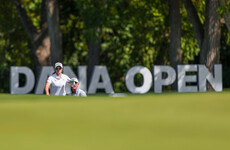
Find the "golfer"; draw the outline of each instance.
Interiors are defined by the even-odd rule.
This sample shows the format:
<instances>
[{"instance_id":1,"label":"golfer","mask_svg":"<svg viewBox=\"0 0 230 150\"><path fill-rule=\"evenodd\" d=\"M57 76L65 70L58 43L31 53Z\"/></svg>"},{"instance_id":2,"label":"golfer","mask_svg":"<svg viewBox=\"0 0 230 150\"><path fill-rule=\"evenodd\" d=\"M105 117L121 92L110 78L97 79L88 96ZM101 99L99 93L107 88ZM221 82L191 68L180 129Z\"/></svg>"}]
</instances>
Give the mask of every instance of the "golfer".
<instances>
[{"instance_id":1,"label":"golfer","mask_svg":"<svg viewBox=\"0 0 230 150\"><path fill-rule=\"evenodd\" d=\"M50 76L49 77L46 83L45 88L46 95L57 95L57 96L59 95L64 96L66 95L66 91L65 89L67 81L71 80L70 79L68 76L62 73L63 69L63 67L62 63L58 62L57 62L54 67L55 68L55 72ZM50 93L49 92L49 88L51 84Z\"/></svg>"},{"instance_id":2,"label":"golfer","mask_svg":"<svg viewBox=\"0 0 230 150\"><path fill-rule=\"evenodd\" d=\"M71 92L73 93L69 94L75 96L79 96L86 97L87 96L85 92L79 88L79 83L77 78L71 78L68 82L71 87Z\"/></svg>"}]
</instances>

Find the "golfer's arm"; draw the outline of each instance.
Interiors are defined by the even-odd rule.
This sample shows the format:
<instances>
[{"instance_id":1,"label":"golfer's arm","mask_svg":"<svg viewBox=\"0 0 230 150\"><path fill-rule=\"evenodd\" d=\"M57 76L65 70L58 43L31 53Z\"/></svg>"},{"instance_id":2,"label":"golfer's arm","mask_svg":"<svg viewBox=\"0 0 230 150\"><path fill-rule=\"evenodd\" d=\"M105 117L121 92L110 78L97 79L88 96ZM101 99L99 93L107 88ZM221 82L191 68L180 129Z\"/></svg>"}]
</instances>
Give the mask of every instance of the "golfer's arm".
<instances>
[{"instance_id":1,"label":"golfer's arm","mask_svg":"<svg viewBox=\"0 0 230 150\"><path fill-rule=\"evenodd\" d=\"M49 95L49 91L50 83L48 81L45 86L45 91L46 95Z\"/></svg>"}]
</instances>

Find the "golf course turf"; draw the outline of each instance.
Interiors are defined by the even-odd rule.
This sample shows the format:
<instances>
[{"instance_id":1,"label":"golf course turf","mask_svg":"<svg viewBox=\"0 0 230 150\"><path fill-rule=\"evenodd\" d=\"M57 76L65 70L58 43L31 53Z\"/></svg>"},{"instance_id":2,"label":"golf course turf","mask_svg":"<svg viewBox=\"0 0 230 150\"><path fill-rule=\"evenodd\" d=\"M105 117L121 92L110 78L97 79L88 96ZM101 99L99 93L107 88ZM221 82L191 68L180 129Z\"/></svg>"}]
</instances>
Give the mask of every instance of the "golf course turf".
<instances>
[{"instance_id":1,"label":"golf course turf","mask_svg":"<svg viewBox=\"0 0 230 150\"><path fill-rule=\"evenodd\" d=\"M3 150L211 150L230 150L230 90L218 93L213 92L199 93L186 93L182 94L176 93L172 93L133 95L129 94L125 96L117 97L112 97L108 95L94 95L86 97L58 96L32 95L33 94L23 95L0 94L0 149Z\"/></svg>"}]
</instances>

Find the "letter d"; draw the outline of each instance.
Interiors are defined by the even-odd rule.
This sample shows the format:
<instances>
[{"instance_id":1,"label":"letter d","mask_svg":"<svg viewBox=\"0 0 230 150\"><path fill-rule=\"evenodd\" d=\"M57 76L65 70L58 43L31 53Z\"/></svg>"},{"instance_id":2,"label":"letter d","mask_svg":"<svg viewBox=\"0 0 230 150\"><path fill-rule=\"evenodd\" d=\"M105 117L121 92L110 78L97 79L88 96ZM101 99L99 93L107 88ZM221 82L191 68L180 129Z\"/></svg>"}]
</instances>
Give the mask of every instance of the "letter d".
<instances>
[{"instance_id":1,"label":"letter d","mask_svg":"<svg viewBox=\"0 0 230 150\"><path fill-rule=\"evenodd\" d=\"M30 68L26 67L13 67L15 66L11 67L10 72L10 93L13 94L24 94L28 93L33 89L35 82L35 78L33 73ZM23 87L19 87L19 75L20 73L25 75L26 79L25 77L25 85Z\"/></svg>"}]
</instances>

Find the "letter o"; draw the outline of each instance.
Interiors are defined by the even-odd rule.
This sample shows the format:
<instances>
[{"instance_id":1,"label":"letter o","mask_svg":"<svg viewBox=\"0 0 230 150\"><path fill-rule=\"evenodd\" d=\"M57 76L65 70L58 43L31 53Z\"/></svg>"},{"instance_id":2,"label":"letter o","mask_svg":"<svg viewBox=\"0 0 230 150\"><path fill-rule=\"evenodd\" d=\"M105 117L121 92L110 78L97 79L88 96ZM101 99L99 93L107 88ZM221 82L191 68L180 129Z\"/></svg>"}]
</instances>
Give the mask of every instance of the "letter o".
<instances>
[{"instance_id":1,"label":"letter o","mask_svg":"<svg viewBox=\"0 0 230 150\"><path fill-rule=\"evenodd\" d=\"M148 68L147 68L143 66L135 66L131 68L130 68L126 74L125 79L125 84L127 88L131 93L135 93L142 94L147 93L151 87L152 83L152 75ZM138 73L142 74L143 78L143 82L142 86L138 87L136 86L134 82L134 78L137 73Z\"/></svg>"}]
</instances>

